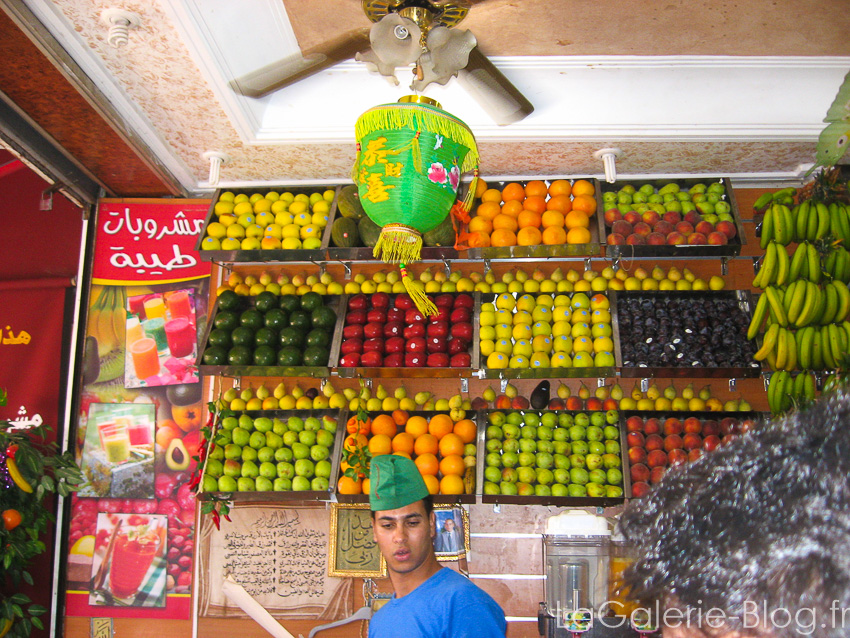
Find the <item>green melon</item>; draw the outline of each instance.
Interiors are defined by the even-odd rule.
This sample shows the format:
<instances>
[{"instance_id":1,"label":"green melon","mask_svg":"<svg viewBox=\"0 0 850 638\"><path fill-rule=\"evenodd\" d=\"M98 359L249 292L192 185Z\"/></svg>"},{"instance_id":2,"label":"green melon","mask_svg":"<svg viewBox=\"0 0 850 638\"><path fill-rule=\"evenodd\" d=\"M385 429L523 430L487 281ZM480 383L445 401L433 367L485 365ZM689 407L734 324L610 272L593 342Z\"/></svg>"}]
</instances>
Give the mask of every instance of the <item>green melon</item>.
<instances>
[{"instance_id":1,"label":"green melon","mask_svg":"<svg viewBox=\"0 0 850 638\"><path fill-rule=\"evenodd\" d=\"M339 247L348 248L362 245L361 244L360 236L358 230L358 224L356 220L346 217L340 217L334 221L331 231L331 238L335 246Z\"/></svg>"},{"instance_id":2,"label":"green melon","mask_svg":"<svg viewBox=\"0 0 850 638\"><path fill-rule=\"evenodd\" d=\"M370 247L375 247L381 232L381 228L367 216L363 216L358 223L358 230L361 239L364 245Z\"/></svg>"},{"instance_id":3,"label":"green melon","mask_svg":"<svg viewBox=\"0 0 850 638\"><path fill-rule=\"evenodd\" d=\"M342 216L350 219L358 220L364 217L365 213L361 203L357 186L352 184L341 188L337 201L337 206Z\"/></svg>"},{"instance_id":4,"label":"green melon","mask_svg":"<svg viewBox=\"0 0 850 638\"><path fill-rule=\"evenodd\" d=\"M423 244L430 247L441 246L454 246L456 240L456 236L450 213L437 227L427 232L423 236Z\"/></svg>"}]
</instances>

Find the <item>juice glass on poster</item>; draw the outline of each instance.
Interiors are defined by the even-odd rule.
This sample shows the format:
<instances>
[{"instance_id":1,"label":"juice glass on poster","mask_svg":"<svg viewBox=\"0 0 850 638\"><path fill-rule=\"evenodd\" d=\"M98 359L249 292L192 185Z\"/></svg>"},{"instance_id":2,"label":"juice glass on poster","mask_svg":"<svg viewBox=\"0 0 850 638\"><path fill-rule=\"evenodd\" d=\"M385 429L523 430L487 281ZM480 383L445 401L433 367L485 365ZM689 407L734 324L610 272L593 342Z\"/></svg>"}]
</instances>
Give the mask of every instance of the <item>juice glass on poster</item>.
<instances>
[{"instance_id":1,"label":"juice glass on poster","mask_svg":"<svg viewBox=\"0 0 850 638\"><path fill-rule=\"evenodd\" d=\"M164 318L165 316L166 308L163 299L159 296L154 297L144 301L144 307L146 315L148 319L159 318Z\"/></svg>"},{"instance_id":2,"label":"juice glass on poster","mask_svg":"<svg viewBox=\"0 0 850 638\"><path fill-rule=\"evenodd\" d=\"M135 529L119 532L116 536L113 551L110 572L110 589L117 598L128 598L135 595L141 587L155 557L160 543L160 538L154 529L141 534Z\"/></svg>"},{"instance_id":3,"label":"juice glass on poster","mask_svg":"<svg viewBox=\"0 0 850 638\"><path fill-rule=\"evenodd\" d=\"M107 459L111 463L120 463L127 460L130 454L130 441L127 427L125 425L115 424L110 427L103 430L103 438L102 443Z\"/></svg>"},{"instance_id":4,"label":"juice glass on poster","mask_svg":"<svg viewBox=\"0 0 850 638\"><path fill-rule=\"evenodd\" d=\"M166 301L168 309L172 319L183 317L190 321L192 317L191 299L188 292L184 290L176 291L169 295Z\"/></svg>"},{"instance_id":5,"label":"juice glass on poster","mask_svg":"<svg viewBox=\"0 0 850 638\"><path fill-rule=\"evenodd\" d=\"M141 380L157 375L160 371L160 363L158 354L156 341L152 338L146 337L132 344L129 349L131 355L135 373L137 378Z\"/></svg>"},{"instance_id":6,"label":"juice glass on poster","mask_svg":"<svg viewBox=\"0 0 850 638\"><path fill-rule=\"evenodd\" d=\"M152 429L150 419L146 416L137 416L128 430L129 438L131 446L140 445L150 445L152 442Z\"/></svg>"},{"instance_id":7,"label":"juice glass on poster","mask_svg":"<svg viewBox=\"0 0 850 638\"><path fill-rule=\"evenodd\" d=\"M180 358L192 354L196 340L196 335L194 327L186 317L180 317L169 320L165 323L164 328L167 340L168 346L172 356Z\"/></svg>"},{"instance_id":8,"label":"juice glass on poster","mask_svg":"<svg viewBox=\"0 0 850 638\"><path fill-rule=\"evenodd\" d=\"M167 350L168 344L164 328L164 319L160 318L153 318L142 322L142 326L147 337L154 339L156 343L156 347L159 352L163 352Z\"/></svg>"},{"instance_id":9,"label":"juice glass on poster","mask_svg":"<svg viewBox=\"0 0 850 638\"><path fill-rule=\"evenodd\" d=\"M104 430L110 429L116 426L116 420L112 417L103 417L96 420L98 436L101 448L105 450L104 437Z\"/></svg>"},{"instance_id":10,"label":"juice glass on poster","mask_svg":"<svg viewBox=\"0 0 850 638\"><path fill-rule=\"evenodd\" d=\"M127 320L126 331L126 344L128 347L132 344L145 336L144 330L138 317L134 316L130 316Z\"/></svg>"},{"instance_id":11,"label":"juice glass on poster","mask_svg":"<svg viewBox=\"0 0 850 638\"><path fill-rule=\"evenodd\" d=\"M129 297L128 301L129 307L129 314L137 316L140 321L143 321L147 318L144 305L145 300L145 296L140 295L138 296Z\"/></svg>"}]
</instances>

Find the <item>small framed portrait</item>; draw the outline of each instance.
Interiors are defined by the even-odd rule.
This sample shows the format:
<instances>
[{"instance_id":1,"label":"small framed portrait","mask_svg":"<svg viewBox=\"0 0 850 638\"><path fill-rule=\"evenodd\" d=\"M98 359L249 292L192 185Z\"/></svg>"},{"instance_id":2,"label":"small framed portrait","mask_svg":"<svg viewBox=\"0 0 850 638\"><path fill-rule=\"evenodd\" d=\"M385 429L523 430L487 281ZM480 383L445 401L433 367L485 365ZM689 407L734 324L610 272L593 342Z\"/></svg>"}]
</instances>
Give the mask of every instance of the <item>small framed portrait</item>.
<instances>
[{"instance_id":1,"label":"small framed portrait","mask_svg":"<svg viewBox=\"0 0 850 638\"><path fill-rule=\"evenodd\" d=\"M435 553L439 561L453 561L465 556L469 550L469 525L468 514L464 508L456 505L435 505L434 510L436 521L436 533L433 540Z\"/></svg>"},{"instance_id":2,"label":"small framed portrait","mask_svg":"<svg viewBox=\"0 0 850 638\"><path fill-rule=\"evenodd\" d=\"M369 504L343 504L331 503L328 563L328 576L335 577L379 578L387 576L387 565L373 537L371 515Z\"/></svg>"}]
</instances>

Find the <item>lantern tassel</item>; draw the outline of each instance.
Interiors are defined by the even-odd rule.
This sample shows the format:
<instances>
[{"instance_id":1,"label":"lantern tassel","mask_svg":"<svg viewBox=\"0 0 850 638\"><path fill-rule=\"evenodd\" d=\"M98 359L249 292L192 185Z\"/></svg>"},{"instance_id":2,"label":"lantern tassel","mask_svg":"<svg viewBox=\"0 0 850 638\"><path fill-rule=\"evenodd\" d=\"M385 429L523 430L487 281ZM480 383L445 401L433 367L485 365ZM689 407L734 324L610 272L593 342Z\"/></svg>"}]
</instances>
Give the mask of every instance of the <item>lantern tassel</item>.
<instances>
[{"instance_id":1,"label":"lantern tassel","mask_svg":"<svg viewBox=\"0 0 850 638\"><path fill-rule=\"evenodd\" d=\"M380 235L373 250L373 256L380 259L386 263L408 263L420 260L423 241L421 233L414 228L400 224L388 224L382 228Z\"/></svg>"},{"instance_id":2,"label":"lantern tassel","mask_svg":"<svg viewBox=\"0 0 850 638\"><path fill-rule=\"evenodd\" d=\"M401 275L401 280L407 292L410 296L416 307L424 316L432 316L438 314L438 309L425 292L421 284L414 279L408 272L404 263L400 263L399 267Z\"/></svg>"}]
</instances>

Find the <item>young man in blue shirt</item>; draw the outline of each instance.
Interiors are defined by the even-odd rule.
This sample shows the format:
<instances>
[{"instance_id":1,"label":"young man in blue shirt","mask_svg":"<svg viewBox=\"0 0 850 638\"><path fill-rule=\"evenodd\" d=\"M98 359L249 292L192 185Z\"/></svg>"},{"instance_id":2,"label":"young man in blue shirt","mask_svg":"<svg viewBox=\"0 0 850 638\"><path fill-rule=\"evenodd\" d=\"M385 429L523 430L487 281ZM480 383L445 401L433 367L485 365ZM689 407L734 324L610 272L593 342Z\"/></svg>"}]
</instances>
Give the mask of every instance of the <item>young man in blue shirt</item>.
<instances>
[{"instance_id":1,"label":"young man in blue shirt","mask_svg":"<svg viewBox=\"0 0 850 638\"><path fill-rule=\"evenodd\" d=\"M369 625L369 638L454 638L473 637L480 638L503 637L507 628L503 611L491 597L457 572L441 566L434 553L433 544L436 528L432 499L418 470L412 460L396 455L381 455L372 459L370 473L370 503L373 521L373 536L386 561L395 596L374 615Z\"/></svg>"}]
</instances>

